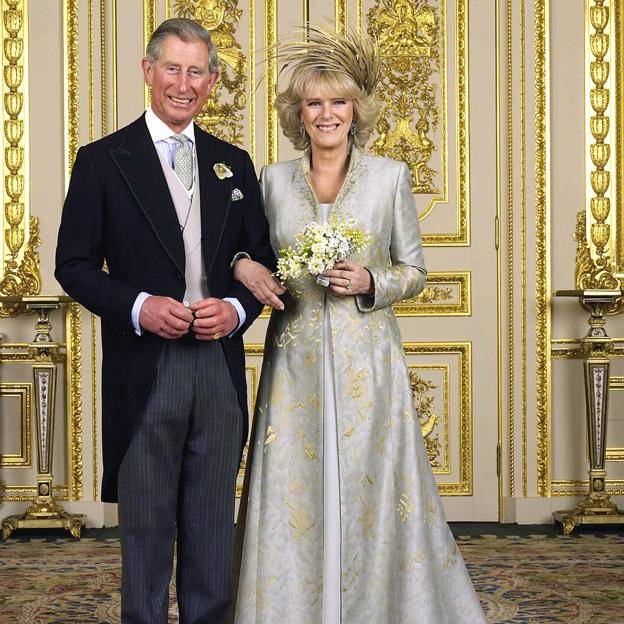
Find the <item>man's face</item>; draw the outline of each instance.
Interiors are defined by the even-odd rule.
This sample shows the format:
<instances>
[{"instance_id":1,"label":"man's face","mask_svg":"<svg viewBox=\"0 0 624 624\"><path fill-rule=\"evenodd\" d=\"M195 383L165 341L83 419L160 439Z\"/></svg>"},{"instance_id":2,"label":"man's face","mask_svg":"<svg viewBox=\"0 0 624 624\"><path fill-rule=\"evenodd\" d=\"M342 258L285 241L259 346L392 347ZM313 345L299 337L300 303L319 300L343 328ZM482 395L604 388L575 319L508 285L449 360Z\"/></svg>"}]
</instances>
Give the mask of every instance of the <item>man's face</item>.
<instances>
[{"instance_id":1,"label":"man's face","mask_svg":"<svg viewBox=\"0 0 624 624\"><path fill-rule=\"evenodd\" d=\"M151 105L154 112L165 124L175 132L181 132L200 111L218 78L218 72L209 73L209 53L205 44L198 40L183 41L174 36L169 36L163 42L159 58L151 65L147 59L142 60L145 83L151 87L152 96Z\"/></svg>"}]
</instances>

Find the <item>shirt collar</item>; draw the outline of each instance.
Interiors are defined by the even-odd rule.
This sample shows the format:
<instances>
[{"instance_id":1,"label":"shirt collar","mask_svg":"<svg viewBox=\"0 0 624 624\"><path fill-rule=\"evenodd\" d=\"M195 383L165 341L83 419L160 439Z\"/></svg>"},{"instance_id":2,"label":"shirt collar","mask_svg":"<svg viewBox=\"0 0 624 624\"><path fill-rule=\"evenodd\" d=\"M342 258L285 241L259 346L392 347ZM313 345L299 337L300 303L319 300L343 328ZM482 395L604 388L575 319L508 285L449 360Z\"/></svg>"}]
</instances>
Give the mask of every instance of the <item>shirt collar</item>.
<instances>
[{"instance_id":1,"label":"shirt collar","mask_svg":"<svg viewBox=\"0 0 624 624\"><path fill-rule=\"evenodd\" d=\"M168 141L175 132L170 129L154 112L150 105L145 112L145 121L149 132L153 142L156 143L163 140ZM195 142L194 131L194 124L192 120L181 133L188 137L194 145Z\"/></svg>"}]
</instances>

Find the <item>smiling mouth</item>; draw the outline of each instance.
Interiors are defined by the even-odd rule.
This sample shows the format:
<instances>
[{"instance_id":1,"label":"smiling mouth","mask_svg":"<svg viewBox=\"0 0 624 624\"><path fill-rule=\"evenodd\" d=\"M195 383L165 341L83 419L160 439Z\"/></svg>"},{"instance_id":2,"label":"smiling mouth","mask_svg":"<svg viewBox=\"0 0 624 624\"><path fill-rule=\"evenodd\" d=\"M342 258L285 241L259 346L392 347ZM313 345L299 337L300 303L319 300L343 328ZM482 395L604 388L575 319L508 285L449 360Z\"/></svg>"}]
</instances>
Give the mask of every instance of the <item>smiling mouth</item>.
<instances>
[{"instance_id":1,"label":"smiling mouth","mask_svg":"<svg viewBox=\"0 0 624 624\"><path fill-rule=\"evenodd\" d=\"M177 98L173 96L169 96L169 99L175 103L187 105L191 103L192 99L188 98Z\"/></svg>"},{"instance_id":2,"label":"smiling mouth","mask_svg":"<svg viewBox=\"0 0 624 624\"><path fill-rule=\"evenodd\" d=\"M335 123L337 124L323 125L317 125L316 128L322 132L330 132L336 130L339 126L341 124Z\"/></svg>"}]
</instances>

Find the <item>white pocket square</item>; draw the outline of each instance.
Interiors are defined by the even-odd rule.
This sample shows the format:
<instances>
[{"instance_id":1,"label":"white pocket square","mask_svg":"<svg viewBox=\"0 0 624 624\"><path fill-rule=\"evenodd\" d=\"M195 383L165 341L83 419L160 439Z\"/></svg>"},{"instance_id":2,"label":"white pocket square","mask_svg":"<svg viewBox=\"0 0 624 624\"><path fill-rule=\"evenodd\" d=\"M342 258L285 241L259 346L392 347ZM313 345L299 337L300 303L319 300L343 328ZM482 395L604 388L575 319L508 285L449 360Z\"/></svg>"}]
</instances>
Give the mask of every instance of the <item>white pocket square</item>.
<instances>
[{"instance_id":1,"label":"white pocket square","mask_svg":"<svg viewBox=\"0 0 624 624\"><path fill-rule=\"evenodd\" d=\"M234 188L231 195L231 200L233 201L237 201L243 199L244 196L241 190L237 188Z\"/></svg>"}]
</instances>

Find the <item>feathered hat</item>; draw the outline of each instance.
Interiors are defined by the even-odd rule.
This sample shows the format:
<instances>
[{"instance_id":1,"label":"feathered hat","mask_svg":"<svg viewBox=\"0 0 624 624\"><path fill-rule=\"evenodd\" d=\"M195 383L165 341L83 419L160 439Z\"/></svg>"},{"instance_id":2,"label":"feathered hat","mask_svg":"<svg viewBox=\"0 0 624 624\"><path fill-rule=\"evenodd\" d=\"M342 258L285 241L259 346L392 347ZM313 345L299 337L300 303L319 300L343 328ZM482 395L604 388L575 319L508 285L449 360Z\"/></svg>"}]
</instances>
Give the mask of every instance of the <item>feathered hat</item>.
<instances>
[{"instance_id":1,"label":"feathered hat","mask_svg":"<svg viewBox=\"0 0 624 624\"><path fill-rule=\"evenodd\" d=\"M307 70L343 74L352 79L358 87L368 95L373 95L379 78L380 59L376 40L366 34L358 34L351 32L340 34L329 28L308 26L300 30L302 39L286 39L275 46L275 57L283 63L280 74L296 66L299 72Z\"/></svg>"}]
</instances>

